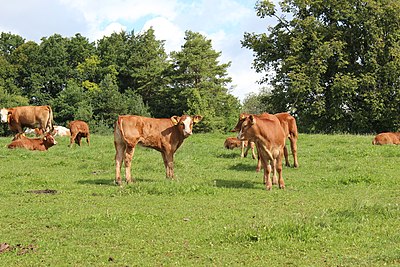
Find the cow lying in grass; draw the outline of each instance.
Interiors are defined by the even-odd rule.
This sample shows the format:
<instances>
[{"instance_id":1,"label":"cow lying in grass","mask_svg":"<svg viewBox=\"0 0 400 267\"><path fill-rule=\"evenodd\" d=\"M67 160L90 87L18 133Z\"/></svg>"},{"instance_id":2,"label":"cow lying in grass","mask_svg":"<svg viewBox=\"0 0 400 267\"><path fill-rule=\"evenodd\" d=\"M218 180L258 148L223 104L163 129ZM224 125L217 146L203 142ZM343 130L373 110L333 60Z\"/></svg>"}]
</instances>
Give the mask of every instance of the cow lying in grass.
<instances>
[{"instance_id":1,"label":"cow lying in grass","mask_svg":"<svg viewBox=\"0 0 400 267\"><path fill-rule=\"evenodd\" d=\"M236 138L238 137L227 137L224 143L224 147L227 149L241 148L241 157L247 157L248 152L251 148L252 152L252 158L254 159L256 158L255 149L255 144L252 142L251 141L249 146L248 141L242 141L238 139Z\"/></svg>"},{"instance_id":2,"label":"cow lying in grass","mask_svg":"<svg viewBox=\"0 0 400 267\"><path fill-rule=\"evenodd\" d=\"M40 138L29 138L27 137L23 134L17 134L14 138L12 142L7 146L9 149L20 148L24 148L30 150L34 150L45 151L57 143L53 136L49 133L46 134L46 135Z\"/></svg>"},{"instance_id":3,"label":"cow lying in grass","mask_svg":"<svg viewBox=\"0 0 400 267\"><path fill-rule=\"evenodd\" d=\"M400 143L400 132L385 132L377 135L375 137L372 143L373 145L377 145L394 144L399 145Z\"/></svg>"}]
</instances>

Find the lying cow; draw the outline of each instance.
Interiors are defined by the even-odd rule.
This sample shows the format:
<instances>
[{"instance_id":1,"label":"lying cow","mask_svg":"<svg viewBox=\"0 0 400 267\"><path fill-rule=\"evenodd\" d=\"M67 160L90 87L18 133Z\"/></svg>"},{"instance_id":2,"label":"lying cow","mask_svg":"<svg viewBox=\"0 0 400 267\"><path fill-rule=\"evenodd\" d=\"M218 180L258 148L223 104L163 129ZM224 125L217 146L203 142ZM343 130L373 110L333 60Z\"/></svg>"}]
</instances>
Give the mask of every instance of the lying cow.
<instances>
[{"instance_id":1,"label":"lying cow","mask_svg":"<svg viewBox=\"0 0 400 267\"><path fill-rule=\"evenodd\" d=\"M4 108L0 110L1 118L1 122L8 123L10 130L16 133L23 133L23 127L35 128L39 128L43 132L49 132L53 130L53 123L52 125L53 118L53 114L52 110L50 106L22 106L20 107L8 108Z\"/></svg>"},{"instance_id":2,"label":"lying cow","mask_svg":"<svg viewBox=\"0 0 400 267\"><path fill-rule=\"evenodd\" d=\"M250 142L250 146L248 145L248 141L241 141L235 137L227 137L224 143L224 147L227 149L241 148L241 157L247 157L247 155L250 148L252 151L252 158L254 159L256 158L255 151L255 144L252 142ZM246 147L246 151L245 149Z\"/></svg>"},{"instance_id":3,"label":"lying cow","mask_svg":"<svg viewBox=\"0 0 400 267\"><path fill-rule=\"evenodd\" d=\"M256 143L259 157L264 169L264 181L267 191L271 189L273 184L279 183L279 188L284 188L285 186L282 174L282 155L286 137L282 127L280 126L280 122L276 116L265 113L261 116L253 115L246 116L240 126L240 130L238 135L238 139L252 141ZM270 174L273 169L273 182L271 179ZM277 171L279 178L275 176Z\"/></svg>"},{"instance_id":4,"label":"lying cow","mask_svg":"<svg viewBox=\"0 0 400 267\"><path fill-rule=\"evenodd\" d=\"M375 137L372 143L373 145L377 145L394 144L399 145L400 143L400 132L385 132L377 135Z\"/></svg>"},{"instance_id":5,"label":"lying cow","mask_svg":"<svg viewBox=\"0 0 400 267\"><path fill-rule=\"evenodd\" d=\"M69 129L65 127L61 126L54 126L53 136L62 136L60 137L67 136L71 136L71 133Z\"/></svg>"},{"instance_id":6,"label":"lying cow","mask_svg":"<svg viewBox=\"0 0 400 267\"><path fill-rule=\"evenodd\" d=\"M74 120L76 121L71 121L69 124L70 134L71 134L69 147L70 146L71 148L73 143L74 142L80 146L81 144L81 140L82 138L86 138L87 144L90 145L90 133L88 124L86 122L79 120Z\"/></svg>"},{"instance_id":7,"label":"lying cow","mask_svg":"<svg viewBox=\"0 0 400 267\"><path fill-rule=\"evenodd\" d=\"M7 146L9 149L20 148L24 148L30 150L34 150L45 151L47 150L54 145L58 144L57 143L53 136L49 133L45 134L42 138L29 138L22 134L18 134L15 136L13 141Z\"/></svg>"},{"instance_id":8,"label":"lying cow","mask_svg":"<svg viewBox=\"0 0 400 267\"><path fill-rule=\"evenodd\" d=\"M121 174L120 176L122 161L125 165L125 177L127 184L135 181L131 176L131 162L134 154L135 148L138 143L146 147L149 147L161 152L166 170L166 177L170 178L174 178L174 154L188 136L192 135L192 125L200 121L203 117L197 115L192 117L187 115L180 116L174 116L170 118L152 118L130 115L118 116L114 131L114 143L116 151L115 159L116 167L115 182L121 186Z\"/></svg>"}]
</instances>

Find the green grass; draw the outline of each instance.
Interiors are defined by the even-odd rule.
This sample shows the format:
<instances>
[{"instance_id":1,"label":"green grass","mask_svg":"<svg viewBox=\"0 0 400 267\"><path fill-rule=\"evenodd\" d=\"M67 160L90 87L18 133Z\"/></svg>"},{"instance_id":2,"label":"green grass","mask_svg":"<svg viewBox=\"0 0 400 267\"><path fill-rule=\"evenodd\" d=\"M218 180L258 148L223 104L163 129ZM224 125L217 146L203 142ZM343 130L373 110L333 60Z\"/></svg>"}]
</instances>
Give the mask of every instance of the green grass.
<instances>
[{"instance_id":1,"label":"green grass","mask_svg":"<svg viewBox=\"0 0 400 267\"><path fill-rule=\"evenodd\" d=\"M138 182L120 187L114 185L114 149L112 136L92 136L91 146L67 148L68 138L58 138L59 144L45 152L6 149L11 138L0 138L0 243L8 243L13 249L0 254L0 266L261 266L395 266L400 264L400 146L371 146L372 136L336 135L299 135L299 169L283 167L286 190L279 190L275 185L271 191L265 191L261 173L255 173L256 161L249 158L240 159L240 150L224 150L223 144L227 134L196 134L187 139L175 155L175 181L167 180L160 152L138 147L133 161L132 174ZM34 194L30 190L57 189L57 194Z\"/></svg>"}]
</instances>

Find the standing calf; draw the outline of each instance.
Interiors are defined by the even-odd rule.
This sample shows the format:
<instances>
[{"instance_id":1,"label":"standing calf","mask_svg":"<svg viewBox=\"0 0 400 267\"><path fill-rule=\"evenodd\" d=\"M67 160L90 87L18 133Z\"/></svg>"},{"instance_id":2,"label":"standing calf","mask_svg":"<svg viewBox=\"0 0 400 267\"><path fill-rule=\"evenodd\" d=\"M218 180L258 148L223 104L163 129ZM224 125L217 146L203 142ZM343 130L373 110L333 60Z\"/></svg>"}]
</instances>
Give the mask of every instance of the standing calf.
<instances>
[{"instance_id":1,"label":"standing calf","mask_svg":"<svg viewBox=\"0 0 400 267\"><path fill-rule=\"evenodd\" d=\"M192 128L193 124L199 122L203 116L192 116L184 115L180 117L176 116L169 118L152 118L130 115L118 116L114 131L114 143L116 151L115 159L116 167L115 182L121 186L121 176L120 174L122 162L125 162L125 176L127 184L135 180L131 176L131 162L134 154L135 148L138 143L146 147L149 147L161 152L166 170L166 177L170 178L174 178L174 154L188 136L192 135Z\"/></svg>"},{"instance_id":2,"label":"standing calf","mask_svg":"<svg viewBox=\"0 0 400 267\"><path fill-rule=\"evenodd\" d=\"M89 146L90 144L90 136L89 127L87 123L83 121L79 120L74 120L76 121L71 121L69 124L70 134L71 134L69 147L70 146L71 148L74 140L76 144L81 145L81 138L85 137L88 144Z\"/></svg>"}]
</instances>

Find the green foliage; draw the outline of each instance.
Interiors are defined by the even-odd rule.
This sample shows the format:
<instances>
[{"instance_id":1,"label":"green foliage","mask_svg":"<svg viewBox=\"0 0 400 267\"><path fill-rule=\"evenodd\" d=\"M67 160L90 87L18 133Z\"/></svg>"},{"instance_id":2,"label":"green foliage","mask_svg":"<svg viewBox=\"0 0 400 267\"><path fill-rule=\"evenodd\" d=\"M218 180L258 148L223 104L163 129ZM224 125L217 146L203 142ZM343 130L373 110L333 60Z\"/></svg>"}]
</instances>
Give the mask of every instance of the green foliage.
<instances>
[{"instance_id":1,"label":"green foliage","mask_svg":"<svg viewBox=\"0 0 400 267\"><path fill-rule=\"evenodd\" d=\"M42 38L40 45L32 41L26 42L21 36L3 33L0 37L0 85L8 95L17 96L28 99L30 105L52 105L57 124L66 125L70 120L81 119L98 128L112 128L118 114L133 114L157 117L168 117L186 113L192 115L199 114L206 118L197 127L203 131L225 130L230 128L232 123L237 117L237 111L240 107L239 101L231 95L226 87L231 78L227 77L227 69L231 63L220 64L218 60L221 53L213 50L210 41L200 34L188 31L181 52L174 52L170 55L165 53L164 42L156 39L154 30L152 28L142 33L136 34L123 31L101 39L95 44L89 42L87 38L78 34L71 38L65 38L58 34Z\"/></svg>"},{"instance_id":2,"label":"green foliage","mask_svg":"<svg viewBox=\"0 0 400 267\"><path fill-rule=\"evenodd\" d=\"M274 88L271 97L266 98L273 104L275 110L293 112L299 119L299 127L302 131L315 132L362 132L398 130L400 126L399 105L400 86L398 78L400 74L400 16L400 3L395 0L370 0L366 1L356 0L349 1L345 0L318 2L286 0L280 3L282 15L279 15L271 1L261 0L256 3L257 15L262 18L273 17L277 20L276 26L270 27L268 33L245 33L242 45L255 52L254 67L259 72L272 70L276 72L275 77L270 81ZM263 82L268 82L267 75Z\"/></svg>"},{"instance_id":3,"label":"green foliage","mask_svg":"<svg viewBox=\"0 0 400 267\"><path fill-rule=\"evenodd\" d=\"M283 167L286 190L280 190L275 186L267 193L262 182L262 173L255 173L256 161L250 158L240 158L240 150L228 150L222 147L227 134L195 134L187 139L175 155L175 180L166 180L162 157L158 151L137 146L132 164L132 174L137 183L120 187L113 184L115 151L112 136L92 135L91 144L68 148L69 139L57 137L58 144L45 152L5 149L10 137L0 137L0 157L2 161L0 176L0 196L4 204L0 210L0 243L7 243L13 248L0 254L2 266L11 266L206 266L398 266L400 259L399 243L400 235L399 169L397 164L400 153L399 146L371 146L372 136L299 134L299 169ZM55 189L55 194L39 194L40 190L47 192Z\"/></svg>"}]
</instances>

